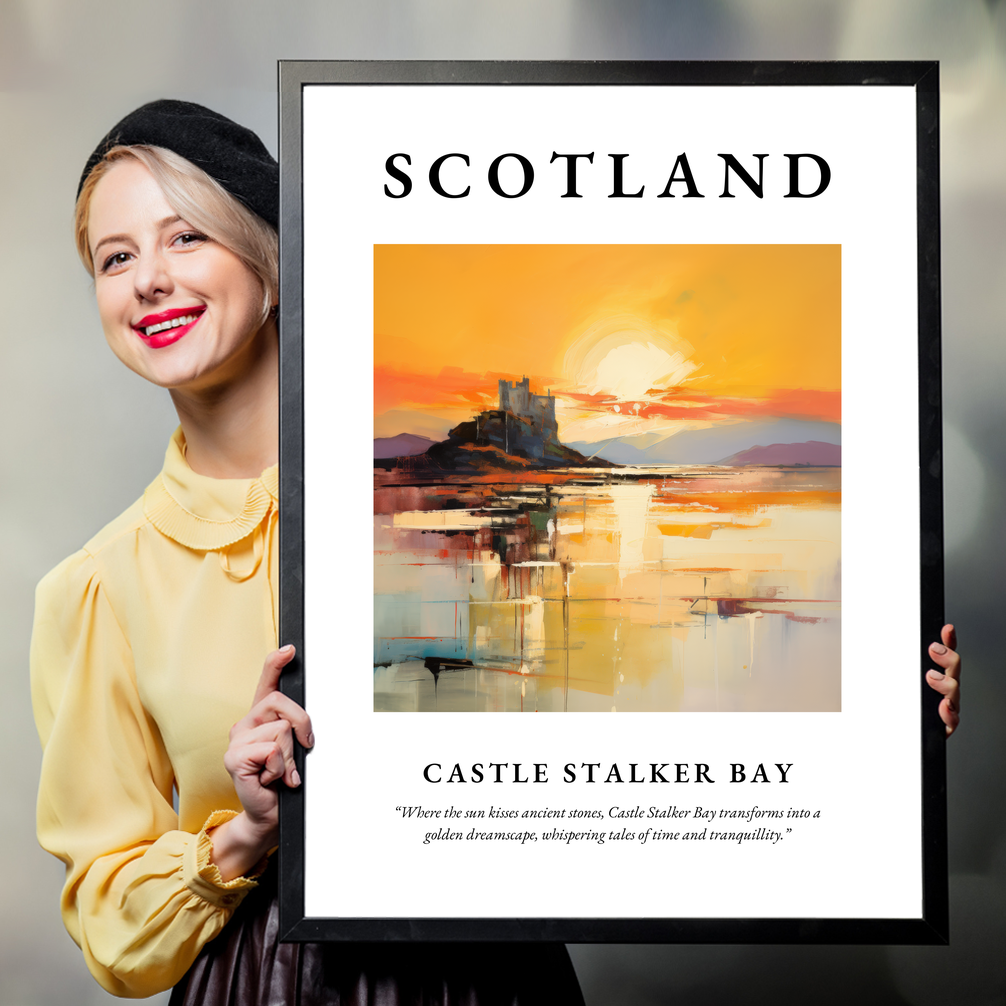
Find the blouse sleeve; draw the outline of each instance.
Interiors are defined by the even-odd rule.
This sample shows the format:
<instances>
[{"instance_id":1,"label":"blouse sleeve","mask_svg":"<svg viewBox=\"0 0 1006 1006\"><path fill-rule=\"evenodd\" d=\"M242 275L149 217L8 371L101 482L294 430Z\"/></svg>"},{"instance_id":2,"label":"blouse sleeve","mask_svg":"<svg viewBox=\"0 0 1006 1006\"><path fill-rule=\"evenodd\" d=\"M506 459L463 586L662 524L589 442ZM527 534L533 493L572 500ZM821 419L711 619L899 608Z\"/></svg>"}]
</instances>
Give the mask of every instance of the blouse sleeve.
<instances>
[{"instance_id":1,"label":"blouse sleeve","mask_svg":"<svg viewBox=\"0 0 1006 1006\"><path fill-rule=\"evenodd\" d=\"M210 859L211 843L206 831L235 815L232 810L214 813L197 835L180 831L172 802L173 772L157 727L140 702L130 647L100 585L93 558L85 551L70 557L39 583L31 650L31 677L34 714L44 750L37 813L39 844L66 864L61 910L67 930L82 949L90 972L106 990L118 996L145 997L172 987L185 974L203 945L218 934L255 881L240 877L225 883Z\"/></svg>"}]
</instances>

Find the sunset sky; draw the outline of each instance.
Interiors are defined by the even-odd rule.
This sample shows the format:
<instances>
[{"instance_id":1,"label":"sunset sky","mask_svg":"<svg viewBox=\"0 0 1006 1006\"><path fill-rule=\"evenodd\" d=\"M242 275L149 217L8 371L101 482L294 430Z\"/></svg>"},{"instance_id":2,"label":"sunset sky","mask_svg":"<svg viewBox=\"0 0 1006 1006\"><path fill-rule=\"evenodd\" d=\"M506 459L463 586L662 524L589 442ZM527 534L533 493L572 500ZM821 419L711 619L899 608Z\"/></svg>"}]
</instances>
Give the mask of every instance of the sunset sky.
<instances>
[{"instance_id":1,"label":"sunset sky","mask_svg":"<svg viewBox=\"0 0 1006 1006\"><path fill-rule=\"evenodd\" d=\"M555 393L562 441L594 443L614 437L670 436L681 431L767 418L840 422L840 247L836 245L449 245L375 245L375 437L410 432L441 439L453 425L497 404L497 379L529 376L533 393Z\"/></svg>"}]
</instances>

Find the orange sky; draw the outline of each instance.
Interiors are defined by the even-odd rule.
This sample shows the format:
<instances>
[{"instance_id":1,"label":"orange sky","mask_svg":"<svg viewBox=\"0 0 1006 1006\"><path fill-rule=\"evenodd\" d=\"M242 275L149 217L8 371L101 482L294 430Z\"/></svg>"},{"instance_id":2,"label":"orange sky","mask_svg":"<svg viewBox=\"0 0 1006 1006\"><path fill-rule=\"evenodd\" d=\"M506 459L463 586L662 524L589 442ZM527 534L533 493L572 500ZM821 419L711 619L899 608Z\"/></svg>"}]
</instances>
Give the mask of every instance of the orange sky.
<instances>
[{"instance_id":1,"label":"orange sky","mask_svg":"<svg viewBox=\"0 0 1006 1006\"><path fill-rule=\"evenodd\" d=\"M412 432L436 432L496 403L497 379L530 375L532 392L556 394L562 439L599 439L618 431L636 434L774 416L837 422L840 418L840 245L380 245L375 247L375 435L394 435L411 421Z\"/></svg>"}]
</instances>

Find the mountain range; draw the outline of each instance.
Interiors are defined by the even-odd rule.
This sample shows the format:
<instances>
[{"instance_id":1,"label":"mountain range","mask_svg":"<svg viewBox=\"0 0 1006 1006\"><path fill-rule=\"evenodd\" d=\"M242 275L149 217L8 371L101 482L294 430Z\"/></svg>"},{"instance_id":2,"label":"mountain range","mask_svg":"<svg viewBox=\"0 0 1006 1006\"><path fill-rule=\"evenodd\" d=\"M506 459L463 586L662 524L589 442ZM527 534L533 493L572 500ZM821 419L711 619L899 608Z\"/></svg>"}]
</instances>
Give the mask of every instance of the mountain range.
<instances>
[{"instance_id":1,"label":"mountain range","mask_svg":"<svg viewBox=\"0 0 1006 1006\"><path fill-rule=\"evenodd\" d=\"M838 446L841 441L841 424L800 420L762 420L723 425L697 430L690 430L667 436L652 434L592 443L576 442L567 445L589 457L597 457L620 464L637 465L730 463L729 459L755 448L766 450L765 445L799 445L811 443ZM768 464L772 462L741 462Z\"/></svg>"},{"instance_id":2,"label":"mountain range","mask_svg":"<svg viewBox=\"0 0 1006 1006\"><path fill-rule=\"evenodd\" d=\"M427 437L406 433L402 433L392 437L385 437L373 438L373 458L389 458L420 455L425 453L436 441Z\"/></svg>"},{"instance_id":3,"label":"mountain range","mask_svg":"<svg viewBox=\"0 0 1006 1006\"><path fill-rule=\"evenodd\" d=\"M769 466L776 467L809 466L814 467L841 466L841 446L819 441L809 441L804 443L759 445L722 459L717 463L729 466Z\"/></svg>"}]
</instances>

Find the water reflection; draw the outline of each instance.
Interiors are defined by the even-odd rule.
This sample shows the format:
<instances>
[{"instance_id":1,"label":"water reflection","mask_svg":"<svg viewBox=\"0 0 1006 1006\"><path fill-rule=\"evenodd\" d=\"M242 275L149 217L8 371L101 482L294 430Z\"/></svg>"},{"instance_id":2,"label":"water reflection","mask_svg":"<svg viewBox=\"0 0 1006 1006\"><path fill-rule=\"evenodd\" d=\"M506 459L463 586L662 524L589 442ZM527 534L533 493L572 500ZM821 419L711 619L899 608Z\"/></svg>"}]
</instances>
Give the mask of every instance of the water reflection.
<instances>
[{"instance_id":1,"label":"water reflection","mask_svg":"<svg viewBox=\"0 0 1006 1006\"><path fill-rule=\"evenodd\" d=\"M426 711L837 710L840 706L840 470L676 467L457 477L434 482L399 472L375 472L374 704L377 710Z\"/></svg>"}]
</instances>

